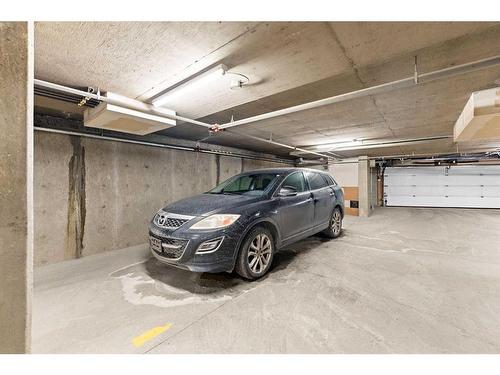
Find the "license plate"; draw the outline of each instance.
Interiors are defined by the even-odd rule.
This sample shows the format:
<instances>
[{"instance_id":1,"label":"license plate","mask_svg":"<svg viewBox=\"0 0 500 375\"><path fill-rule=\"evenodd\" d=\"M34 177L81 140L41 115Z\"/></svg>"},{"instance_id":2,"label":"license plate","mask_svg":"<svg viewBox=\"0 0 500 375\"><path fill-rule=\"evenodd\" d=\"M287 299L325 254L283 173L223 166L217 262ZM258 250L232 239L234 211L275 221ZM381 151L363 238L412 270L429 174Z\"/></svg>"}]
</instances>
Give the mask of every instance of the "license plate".
<instances>
[{"instance_id":1,"label":"license plate","mask_svg":"<svg viewBox=\"0 0 500 375\"><path fill-rule=\"evenodd\" d=\"M153 250L160 252L162 251L161 240L158 239L153 237L150 237L150 245Z\"/></svg>"}]
</instances>

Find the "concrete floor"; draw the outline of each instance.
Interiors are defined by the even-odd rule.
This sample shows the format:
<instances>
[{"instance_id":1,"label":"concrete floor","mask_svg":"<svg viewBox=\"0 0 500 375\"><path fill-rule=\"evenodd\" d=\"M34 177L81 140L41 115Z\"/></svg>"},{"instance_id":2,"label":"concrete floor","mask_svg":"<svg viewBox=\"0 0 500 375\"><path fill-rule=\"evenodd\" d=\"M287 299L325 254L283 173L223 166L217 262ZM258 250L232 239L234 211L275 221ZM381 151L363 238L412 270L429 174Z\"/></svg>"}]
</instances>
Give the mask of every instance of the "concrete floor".
<instances>
[{"instance_id":1,"label":"concrete floor","mask_svg":"<svg viewBox=\"0 0 500 375\"><path fill-rule=\"evenodd\" d=\"M257 282L249 283L229 274L195 274L163 266L150 257L144 245L38 268L35 277L33 352L39 353L500 353L500 210L378 208L370 218L346 217L344 235L335 241L315 236L288 247L277 258L276 266L269 276ZM132 340L155 327L162 327L164 331L137 348Z\"/></svg>"}]
</instances>

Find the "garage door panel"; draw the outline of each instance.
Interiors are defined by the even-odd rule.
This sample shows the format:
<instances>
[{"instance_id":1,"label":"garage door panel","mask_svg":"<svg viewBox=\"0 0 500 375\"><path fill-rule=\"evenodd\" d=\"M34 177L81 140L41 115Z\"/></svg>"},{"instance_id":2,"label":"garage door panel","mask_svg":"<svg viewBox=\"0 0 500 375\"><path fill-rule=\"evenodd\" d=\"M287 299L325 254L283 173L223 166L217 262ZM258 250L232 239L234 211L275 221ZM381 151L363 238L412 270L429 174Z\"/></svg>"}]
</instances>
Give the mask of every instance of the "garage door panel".
<instances>
[{"instance_id":1,"label":"garage door panel","mask_svg":"<svg viewBox=\"0 0 500 375\"><path fill-rule=\"evenodd\" d=\"M483 193L482 188L477 185L472 186L462 185L455 186L453 185L449 185L443 189L445 196L452 197L481 197Z\"/></svg>"},{"instance_id":2,"label":"garage door panel","mask_svg":"<svg viewBox=\"0 0 500 375\"><path fill-rule=\"evenodd\" d=\"M421 196L439 196L446 195L447 192L445 187L439 185L432 188L430 188L430 185L416 185L414 188L414 195Z\"/></svg>"},{"instance_id":3,"label":"garage door panel","mask_svg":"<svg viewBox=\"0 0 500 375\"><path fill-rule=\"evenodd\" d=\"M500 166L482 166L425 167L387 167L384 174L384 198L387 206L448 207L500 208Z\"/></svg>"},{"instance_id":4,"label":"garage door panel","mask_svg":"<svg viewBox=\"0 0 500 375\"><path fill-rule=\"evenodd\" d=\"M423 186L418 185L414 186L399 186L387 189L391 195L408 196L442 196L471 197L488 195L488 193L494 193L493 189L486 189L479 186L468 186L464 185L460 186L438 186L440 185L432 186ZM467 190L463 188L467 186Z\"/></svg>"},{"instance_id":5,"label":"garage door panel","mask_svg":"<svg viewBox=\"0 0 500 375\"><path fill-rule=\"evenodd\" d=\"M500 166L496 165L478 165L476 166L456 166L448 168L448 174L451 175L479 176L489 176L498 177L500 172Z\"/></svg>"},{"instance_id":6,"label":"garage door panel","mask_svg":"<svg viewBox=\"0 0 500 375\"><path fill-rule=\"evenodd\" d=\"M446 191L445 187L438 187L434 189L430 189L426 186L418 186L411 185L413 186L399 186L389 187L385 190L388 195L395 196L436 196L445 195Z\"/></svg>"},{"instance_id":7,"label":"garage door panel","mask_svg":"<svg viewBox=\"0 0 500 375\"><path fill-rule=\"evenodd\" d=\"M500 198L474 198L465 200L462 198L456 198L452 197L446 198L446 202L442 197L432 196L411 197L401 196L396 196L392 198L390 204L386 204L389 206L401 206L424 207L452 207L475 208L500 208Z\"/></svg>"},{"instance_id":8,"label":"garage door panel","mask_svg":"<svg viewBox=\"0 0 500 375\"><path fill-rule=\"evenodd\" d=\"M427 173L420 175L401 175L391 176L391 182L396 185L426 185L430 186L443 185L456 185L473 186L482 184L485 185L498 185L498 176L490 175L476 175L472 176L462 175L436 175ZM470 177L478 177L476 179Z\"/></svg>"},{"instance_id":9,"label":"garage door panel","mask_svg":"<svg viewBox=\"0 0 500 375\"><path fill-rule=\"evenodd\" d=\"M450 175L446 176L442 176L436 180L440 183L451 185L475 186L486 185L497 185L498 187L498 182L499 176L489 175Z\"/></svg>"},{"instance_id":10,"label":"garage door panel","mask_svg":"<svg viewBox=\"0 0 500 375\"><path fill-rule=\"evenodd\" d=\"M483 194L484 196L500 198L500 185L496 186L485 186L482 188Z\"/></svg>"}]
</instances>

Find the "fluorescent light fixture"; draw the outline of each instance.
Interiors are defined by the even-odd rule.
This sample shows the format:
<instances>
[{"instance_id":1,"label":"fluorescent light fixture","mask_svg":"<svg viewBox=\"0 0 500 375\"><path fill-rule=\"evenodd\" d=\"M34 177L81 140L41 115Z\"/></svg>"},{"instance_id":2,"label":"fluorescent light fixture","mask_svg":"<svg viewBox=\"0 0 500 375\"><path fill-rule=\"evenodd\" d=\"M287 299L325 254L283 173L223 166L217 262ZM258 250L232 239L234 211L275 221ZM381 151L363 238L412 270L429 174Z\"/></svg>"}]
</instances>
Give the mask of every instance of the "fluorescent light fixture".
<instances>
[{"instance_id":1,"label":"fluorescent light fixture","mask_svg":"<svg viewBox=\"0 0 500 375\"><path fill-rule=\"evenodd\" d=\"M330 143L318 145L315 147L319 150L333 150L340 147L355 146L362 145L364 141L355 139L353 140L340 141L338 142Z\"/></svg>"},{"instance_id":2,"label":"fluorescent light fixture","mask_svg":"<svg viewBox=\"0 0 500 375\"><path fill-rule=\"evenodd\" d=\"M226 73L227 69L225 65L221 64L208 70L203 71L167 89L160 95L153 99L152 103L155 107L159 107L178 97L198 90L209 83L214 81L221 77Z\"/></svg>"}]
</instances>

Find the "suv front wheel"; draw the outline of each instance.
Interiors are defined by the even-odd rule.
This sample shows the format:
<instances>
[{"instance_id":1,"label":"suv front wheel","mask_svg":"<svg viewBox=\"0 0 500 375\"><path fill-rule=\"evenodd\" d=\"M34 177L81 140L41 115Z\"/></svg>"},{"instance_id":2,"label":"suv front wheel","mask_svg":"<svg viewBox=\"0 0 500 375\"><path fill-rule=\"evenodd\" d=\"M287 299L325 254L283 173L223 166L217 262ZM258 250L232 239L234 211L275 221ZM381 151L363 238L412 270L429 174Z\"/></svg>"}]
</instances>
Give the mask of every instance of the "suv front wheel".
<instances>
[{"instance_id":1,"label":"suv front wheel","mask_svg":"<svg viewBox=\"0 0 500 375\"><path fill-rule=\"evenodd\" d=\"M257 226L246 236L239 253L235 268L236 272L241 276L250 280L255 280L265 275L271 267L274 254L274 240L270 231L263 227Z\"/></svg>"}]
</instances>

